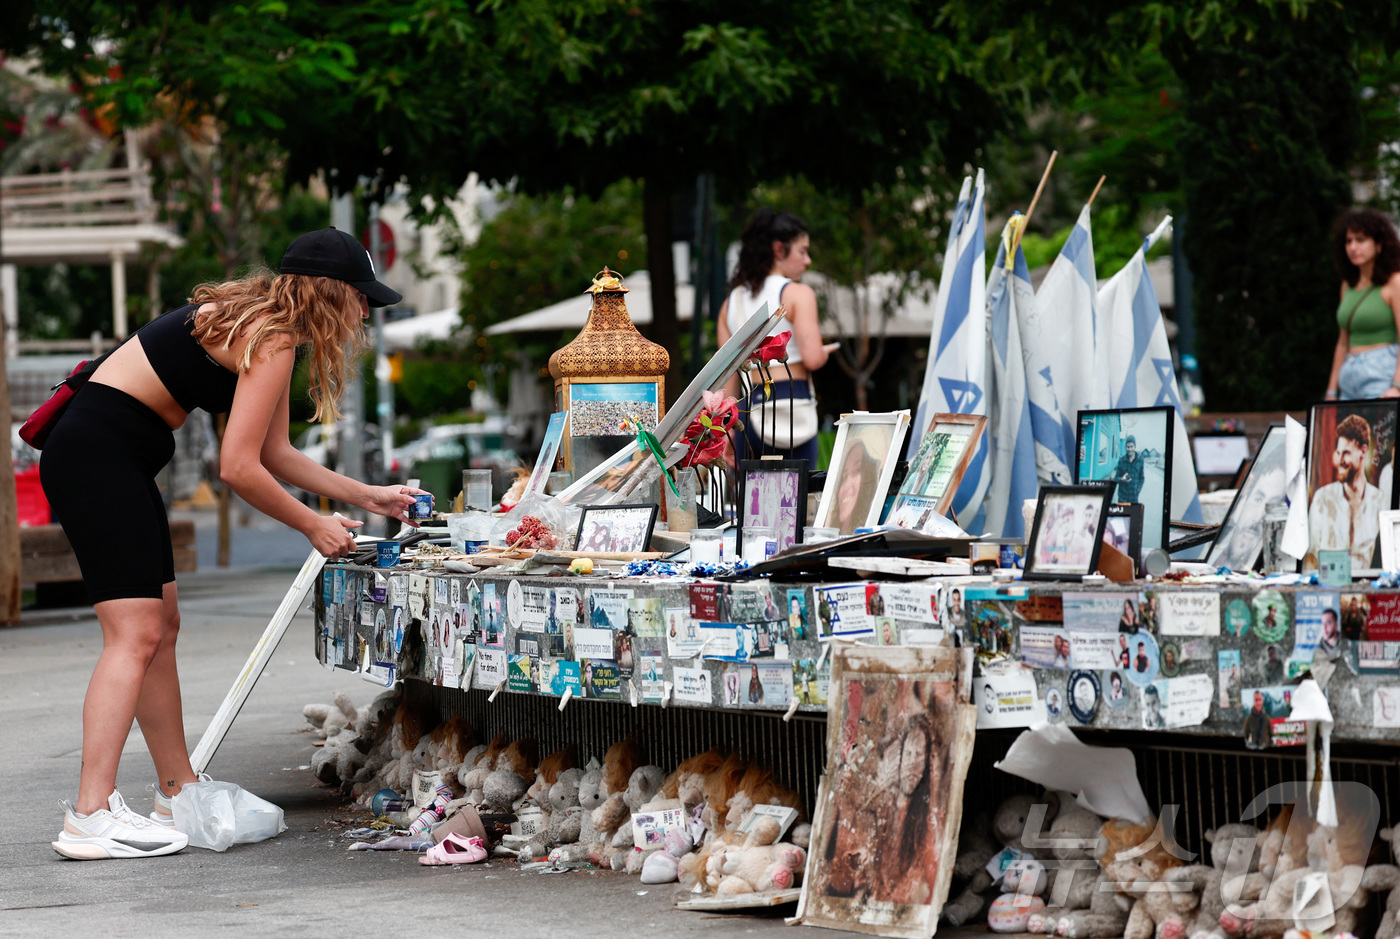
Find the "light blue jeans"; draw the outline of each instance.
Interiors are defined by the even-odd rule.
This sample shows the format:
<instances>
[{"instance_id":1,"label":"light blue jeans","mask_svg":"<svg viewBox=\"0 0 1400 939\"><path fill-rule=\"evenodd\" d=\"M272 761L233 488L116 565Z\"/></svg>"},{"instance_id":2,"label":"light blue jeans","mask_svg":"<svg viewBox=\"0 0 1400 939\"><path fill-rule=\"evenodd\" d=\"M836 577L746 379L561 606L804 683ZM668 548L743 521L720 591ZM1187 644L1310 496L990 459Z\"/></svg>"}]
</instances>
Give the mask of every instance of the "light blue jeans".
<instances>
[{"instance_id":1,"label":"light blue jeans","mask_svg":"<svg viewBox=\"0 0 1400 939\"><path fill-rule=\"evenodd\" d=\"M1346 400L1380 398L1390 388L1395 376L1400 345L1389 344L1361 352L1349 354L1344 361L1338 376L1339 399Z\"/></svg>"}]
</instances>

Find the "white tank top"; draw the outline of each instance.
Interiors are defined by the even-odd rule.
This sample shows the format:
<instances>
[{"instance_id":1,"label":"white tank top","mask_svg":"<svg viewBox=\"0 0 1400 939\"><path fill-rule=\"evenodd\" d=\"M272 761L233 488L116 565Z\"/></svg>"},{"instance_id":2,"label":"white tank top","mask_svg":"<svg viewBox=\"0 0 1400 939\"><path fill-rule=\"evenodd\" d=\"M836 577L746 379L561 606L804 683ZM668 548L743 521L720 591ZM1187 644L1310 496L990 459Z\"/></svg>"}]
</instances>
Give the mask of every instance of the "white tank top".
<instances>
[{"instance_id":1,"label":"white tank top","mask_svg":"<svg viewBox=\"0 0 1400 939\"><path fill-rule=\"evenodd\" d=\"M769 274L757 294L750 293L746 285L741 285L732 291L728 299L727 322L731 335L737 331L744 321L756 313L766 303L770 314L778 308L783 287L792 281L778 274ZM794 334L787 343L788 363L801 363L802 359ZM768 335L776 335L786 330L793 330L789 320L782 320L769 330Z\"/></svg>"}]
</instances>

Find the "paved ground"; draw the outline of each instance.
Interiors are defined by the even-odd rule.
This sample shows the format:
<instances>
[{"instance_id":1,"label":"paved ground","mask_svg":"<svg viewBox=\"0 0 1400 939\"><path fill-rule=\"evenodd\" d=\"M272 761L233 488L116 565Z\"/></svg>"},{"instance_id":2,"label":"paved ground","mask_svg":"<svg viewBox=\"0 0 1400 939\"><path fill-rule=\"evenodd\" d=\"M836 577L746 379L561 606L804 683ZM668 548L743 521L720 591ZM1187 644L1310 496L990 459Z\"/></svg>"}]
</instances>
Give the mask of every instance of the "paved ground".
<instances>
[{"instance_id":1,"label":"paved ground","mask_svg":"<svg viewBox=\"0 0 1400 939\"><path fill-rule=\"evenodd\" d=\"M345 672L327 672L313 658L309 612L300 613L209 769L218 778L232 781L284 807L289 830L276 839L219 854L192 848L169 858L78 863L61 858L49 847L62 822L57 800L76 796L83 688L100 648L100 633L90 610L27 612L23 625L0 632L0 818L0 936L85 935L153 937L198 934L229 926L251 936L299 932L322 937L427 929L436 934L482 933L496 937L701 933L723 937L783 931L781 918L711 917L672 909L673 888L642 887L635 878L611 874L531 875L499 862L454 869L421 868L413 855L348 851L330 823L350 815L340 800L317 783L306 768L314 739L302 731L301 707L343 689L359 704L374 696L376 688ZM294 571L208 570L181 577L181 665L188 744L194 746L287 588ZM152 771L139 731L132 729L118 783L133 807L149 812ZM257 524L234 532L234 560L283 554L299 564L308 547Z\"/></svg>"}]
</instances>

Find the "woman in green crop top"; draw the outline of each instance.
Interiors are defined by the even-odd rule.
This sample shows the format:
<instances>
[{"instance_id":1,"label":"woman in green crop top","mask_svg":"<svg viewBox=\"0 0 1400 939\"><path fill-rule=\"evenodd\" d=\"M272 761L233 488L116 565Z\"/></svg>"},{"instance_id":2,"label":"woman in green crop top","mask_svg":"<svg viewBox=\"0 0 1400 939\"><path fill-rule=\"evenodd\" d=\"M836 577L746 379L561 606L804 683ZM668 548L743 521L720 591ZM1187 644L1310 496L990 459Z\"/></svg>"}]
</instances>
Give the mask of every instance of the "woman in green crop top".
<instances>
[{"instance_id":1,"label":"woman in green crop top","mask_svg":"<svg viewBox=\"0 0 1400 939\"><path fill-rule=\"evenodd\" d=\"M1334 260L1343 280L1337 318L1340 331L1326 393L1328 399L1361 399L1400 396L1400 292L1400 239L1387 216L1372 209L1355 209L1344 214L1338 222L1334 239Z\"/></svg>"}]
</instances>

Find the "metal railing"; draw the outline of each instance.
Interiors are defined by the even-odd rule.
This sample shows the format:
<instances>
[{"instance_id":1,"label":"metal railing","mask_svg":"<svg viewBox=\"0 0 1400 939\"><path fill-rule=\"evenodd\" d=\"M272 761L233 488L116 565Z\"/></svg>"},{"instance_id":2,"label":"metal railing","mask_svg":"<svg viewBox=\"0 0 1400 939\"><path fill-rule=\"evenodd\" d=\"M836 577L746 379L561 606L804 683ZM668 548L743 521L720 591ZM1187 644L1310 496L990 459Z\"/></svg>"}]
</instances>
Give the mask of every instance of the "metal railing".
<instances>
[{"instance_id":1,"label":"metal railing","mask_svg":"<svg viewBox=\"0 0 1400 939\"><path fill-rule=\"evenodd\" d=\"M115 168L106 170L78 171L0 177L0 225L9 228L42 228L103 225L129 225L153 222L155 218L155 205L151 196L149 177L144 169Z\"/></svg>"}]
</instances>

